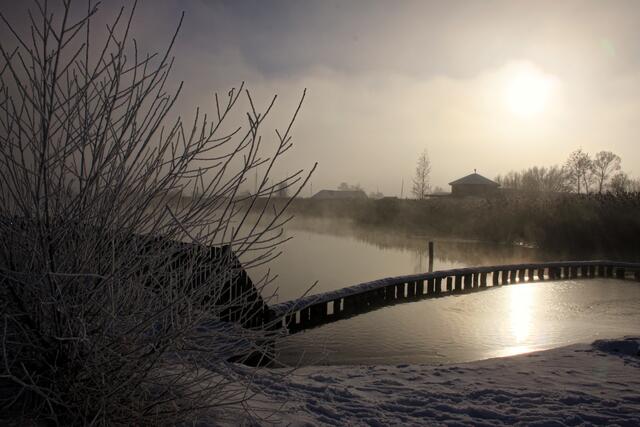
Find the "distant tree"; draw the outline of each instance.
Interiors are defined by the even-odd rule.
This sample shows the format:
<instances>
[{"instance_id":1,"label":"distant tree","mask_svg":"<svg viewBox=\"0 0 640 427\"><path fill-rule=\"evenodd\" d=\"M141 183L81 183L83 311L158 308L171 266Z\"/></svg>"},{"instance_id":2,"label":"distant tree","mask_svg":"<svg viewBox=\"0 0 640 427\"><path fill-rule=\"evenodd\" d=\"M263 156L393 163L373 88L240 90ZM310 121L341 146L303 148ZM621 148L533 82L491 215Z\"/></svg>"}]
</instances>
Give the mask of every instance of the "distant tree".
<instances>
[{"instance_id":1,"label":"distant tree","mask_svg":"<svg viewBox=\"0 0 640 427\"><path fill-rule=\"evenodd\" d=\"M611 179L609 186L610 192L614 194L619 195L627 193L631 191L632 182L626 173L621 171L614 175Z\"/></svg>"},{"instance_id":2,"label":"distant tree","mask_svg":"<svg viewBox=\"0 0 640 427\"><path fill-rule=\"evenodd\" d=\"M557 166L548 167L539 167L536 166L522 171L511 171L504 176L498 175L494 180L504 188L530 192L562 192L568 190L568 184L567 173L565 169Z\"/></svg>"},{"instance_id":3,"label":"distant tree","mask_svg":"<svg viewBox=\"0 0 640 427\"><path fill-rule=\"evenodd\" d=\"M412 192L417 199L421 200L426 198L430 190L430 183L429 181L431 169L431 163L426 148L419 156L418 158L415 175L413 179L413 185Z\"/></svg>"},{"instance_id":4,"label":"distant tree","mask_svg":"<svg viewBox=\"0 0 640 427\"><path fill-rule=\"evenodd\" d=\"M500 175L496 176L494 180L503 188L516 189L522 189L522 173L514 171L509 171L504 177Z\"/></svg>"},{"instance_id":5,"label":"distant tree","mask_svg":"<svg viewBox=\"0 0 640 427\"><path fill-rule=\"evenodd\" d=\"M384 197L384 194L378 191L374 192L372 192L369 194L369 198L372 199L380 199Z\"/></svg>"},{"instance_id":6,"label":"distant tree","mask_svg":"<svg viewBox=\"0 0 640 427\"><path fill-rule=\"evenodd\" d=\"M570 154L569 158L565 164L565 168L571 181L572 182L577 193L581 193L581 189L584 188L586 193L588 193L592 177L593 165L589 155L580 148Z\"/></svg>"},{"instance_id":7,"label":"distant tree","mask_svg":"<svg viewBox=\"0 0 640 427\"><path fill-rule=\"evenodd\" d=\"M289 196L288 192L288 188L286 184L284 183L279 183L276 187L276 197L281 198L286 198Z\"/></svg>"},{"instance_id":8,"label":"distant tree","mask_svg":"<svg viewBox=\"0 0 640 427\"><path fill-rule=\"evenodd\" d=\"M437 186L433 189L432 194L435 194L446 193L446 192L442 187L438 186Z\"/></svg>"},{"instance_id":9,"label":"distant tree","mask_svg":"<svg viewBox=\"0 0 640 427\"><path fill-rule=\"evenodd\" d=\"M339 186L338 185L338 190L343 191L361 191L363 190L360 184L351 185L346 182L341 182Z\"/></svg>"},{"instance_id":10,"label":"distant tree","mask_svg":"<svg viewBox=\"0 0 640 427\"><path fill-rule=\"evenodd\" d=\"M602 194L608 180L614 172L621 170L621 160L619 156L609 151L601 151L596 154L594 159L592 162L592 169L596 179L599 194Z\"/></svg>"}]
</instances>

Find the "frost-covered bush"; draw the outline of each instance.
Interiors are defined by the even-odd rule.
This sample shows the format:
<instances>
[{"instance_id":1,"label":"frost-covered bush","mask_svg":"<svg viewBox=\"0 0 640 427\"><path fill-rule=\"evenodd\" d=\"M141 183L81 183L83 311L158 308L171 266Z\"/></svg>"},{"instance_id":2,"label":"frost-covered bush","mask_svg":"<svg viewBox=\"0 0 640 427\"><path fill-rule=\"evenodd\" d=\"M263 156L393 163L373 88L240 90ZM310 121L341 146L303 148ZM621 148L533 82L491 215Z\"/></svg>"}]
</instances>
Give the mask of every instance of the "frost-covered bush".
<instances>
[{"instance_id":1,"label":"frost-covered bush","mask_svg":"<svg viewBox=\"0 0 640 427\"><path fill-rule=\"evenodd\" d=\"M269 198L278 189L289 188L294 196L309 178L301 171L280 180L269 179L275 165L291 145L290 132L298 110L284 131L276 132L275 153L261 155L260 130L276 98L261 113L254 109L250 94L241 87L222 97L215 96L216 111L210 117L198 113L191 123L167 117L179 93L166 90L172 63L170 48L158 55L142 55L129 35L132 12L122 10L109 29L103 46L92 43L96 28L90 25L97 10L85 3L74 9L68 0L53 14L46 2L36 1L31 9L31 28L25 31L3 18L14 37L0 44L0 264L0 413L18 422L25 419L51 420L60 424L168 424L193 421L212 408L245 404L250 378L226 361L257 351L279 330L246 305L260 299L250 290L229 293L229 286L243 276L236 257L242 258L245 267L267 262L276 255L286 204L268 216L252 208L258 198ZM240 100L250 106L245 125L229 130ZM257 189L252 196L239 191L249 176L257 179ZM226 321L237 317L234 310L256 317L243 325ZM267 276L255 283L259 291L271 280Z\"/></svg>"}]
</instances>

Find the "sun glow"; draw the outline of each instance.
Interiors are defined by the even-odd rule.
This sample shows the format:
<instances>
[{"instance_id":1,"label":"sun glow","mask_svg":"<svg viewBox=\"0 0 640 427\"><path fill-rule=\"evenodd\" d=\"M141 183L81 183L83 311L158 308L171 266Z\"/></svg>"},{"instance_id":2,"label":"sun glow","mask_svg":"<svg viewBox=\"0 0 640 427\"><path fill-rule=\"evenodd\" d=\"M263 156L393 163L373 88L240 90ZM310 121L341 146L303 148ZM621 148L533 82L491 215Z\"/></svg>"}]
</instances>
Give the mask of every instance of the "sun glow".
<instances>
[{"instance_id":1,"label":"sun glow","mask_svg":"<svg viewBox=\"0 0 640 427\"><path fill-rule=\"evenodd\" d=\"M523 66L513 72L507 85L506 90L506 101L509 111L515 115L520 117L527 118L538 115L543 112L549 102L554 84L554 79L546 75L536 68L531 66Z\"/></svg>"}]
</instances>

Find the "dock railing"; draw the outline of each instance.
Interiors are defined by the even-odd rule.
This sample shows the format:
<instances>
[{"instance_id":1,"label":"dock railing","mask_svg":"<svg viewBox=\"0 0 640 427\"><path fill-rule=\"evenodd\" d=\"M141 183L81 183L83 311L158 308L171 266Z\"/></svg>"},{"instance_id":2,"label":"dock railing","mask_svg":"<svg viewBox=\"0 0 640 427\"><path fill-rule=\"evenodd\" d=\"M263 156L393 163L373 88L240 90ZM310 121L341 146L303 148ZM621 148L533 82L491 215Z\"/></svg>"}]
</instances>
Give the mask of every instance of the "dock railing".
<instances>
[{"instance_id":1,"label":"dock railing","mask_svg":"<svg viewBox=\"0 0 640 427\"><path fill-rule=\"evenodd\" d=\"M586 279L598 277L635 280L640 282L640 263L619 262L602 260L595 261L571 261L485 266L446 270L403 276L385 278L348 287L277 304L270 306L270 315L281 320L290 333L294 333L369 312L387 306L426 299L479 291L513 284L553 280Z\"/></svg>"}]
</instances>

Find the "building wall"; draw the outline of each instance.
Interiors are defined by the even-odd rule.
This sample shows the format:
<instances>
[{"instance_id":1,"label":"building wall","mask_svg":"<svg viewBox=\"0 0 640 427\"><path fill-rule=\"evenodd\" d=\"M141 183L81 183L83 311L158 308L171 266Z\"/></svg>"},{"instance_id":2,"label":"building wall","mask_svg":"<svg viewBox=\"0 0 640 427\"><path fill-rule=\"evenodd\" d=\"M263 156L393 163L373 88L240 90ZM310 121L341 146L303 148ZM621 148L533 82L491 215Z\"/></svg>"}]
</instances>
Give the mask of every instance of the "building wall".
<instances>
[{"instance_id":1,"label":"building wall","mask_svg":"<svg viewBox=\"0 0 640 427\"><path fill-rule=\"evenodd\" d=\"M497 193L498 189L497 187L488 185L472 184L457 184L452 186L452 195L457 196L485 196L495 194Z\"/></svg>"}]
</instances>

